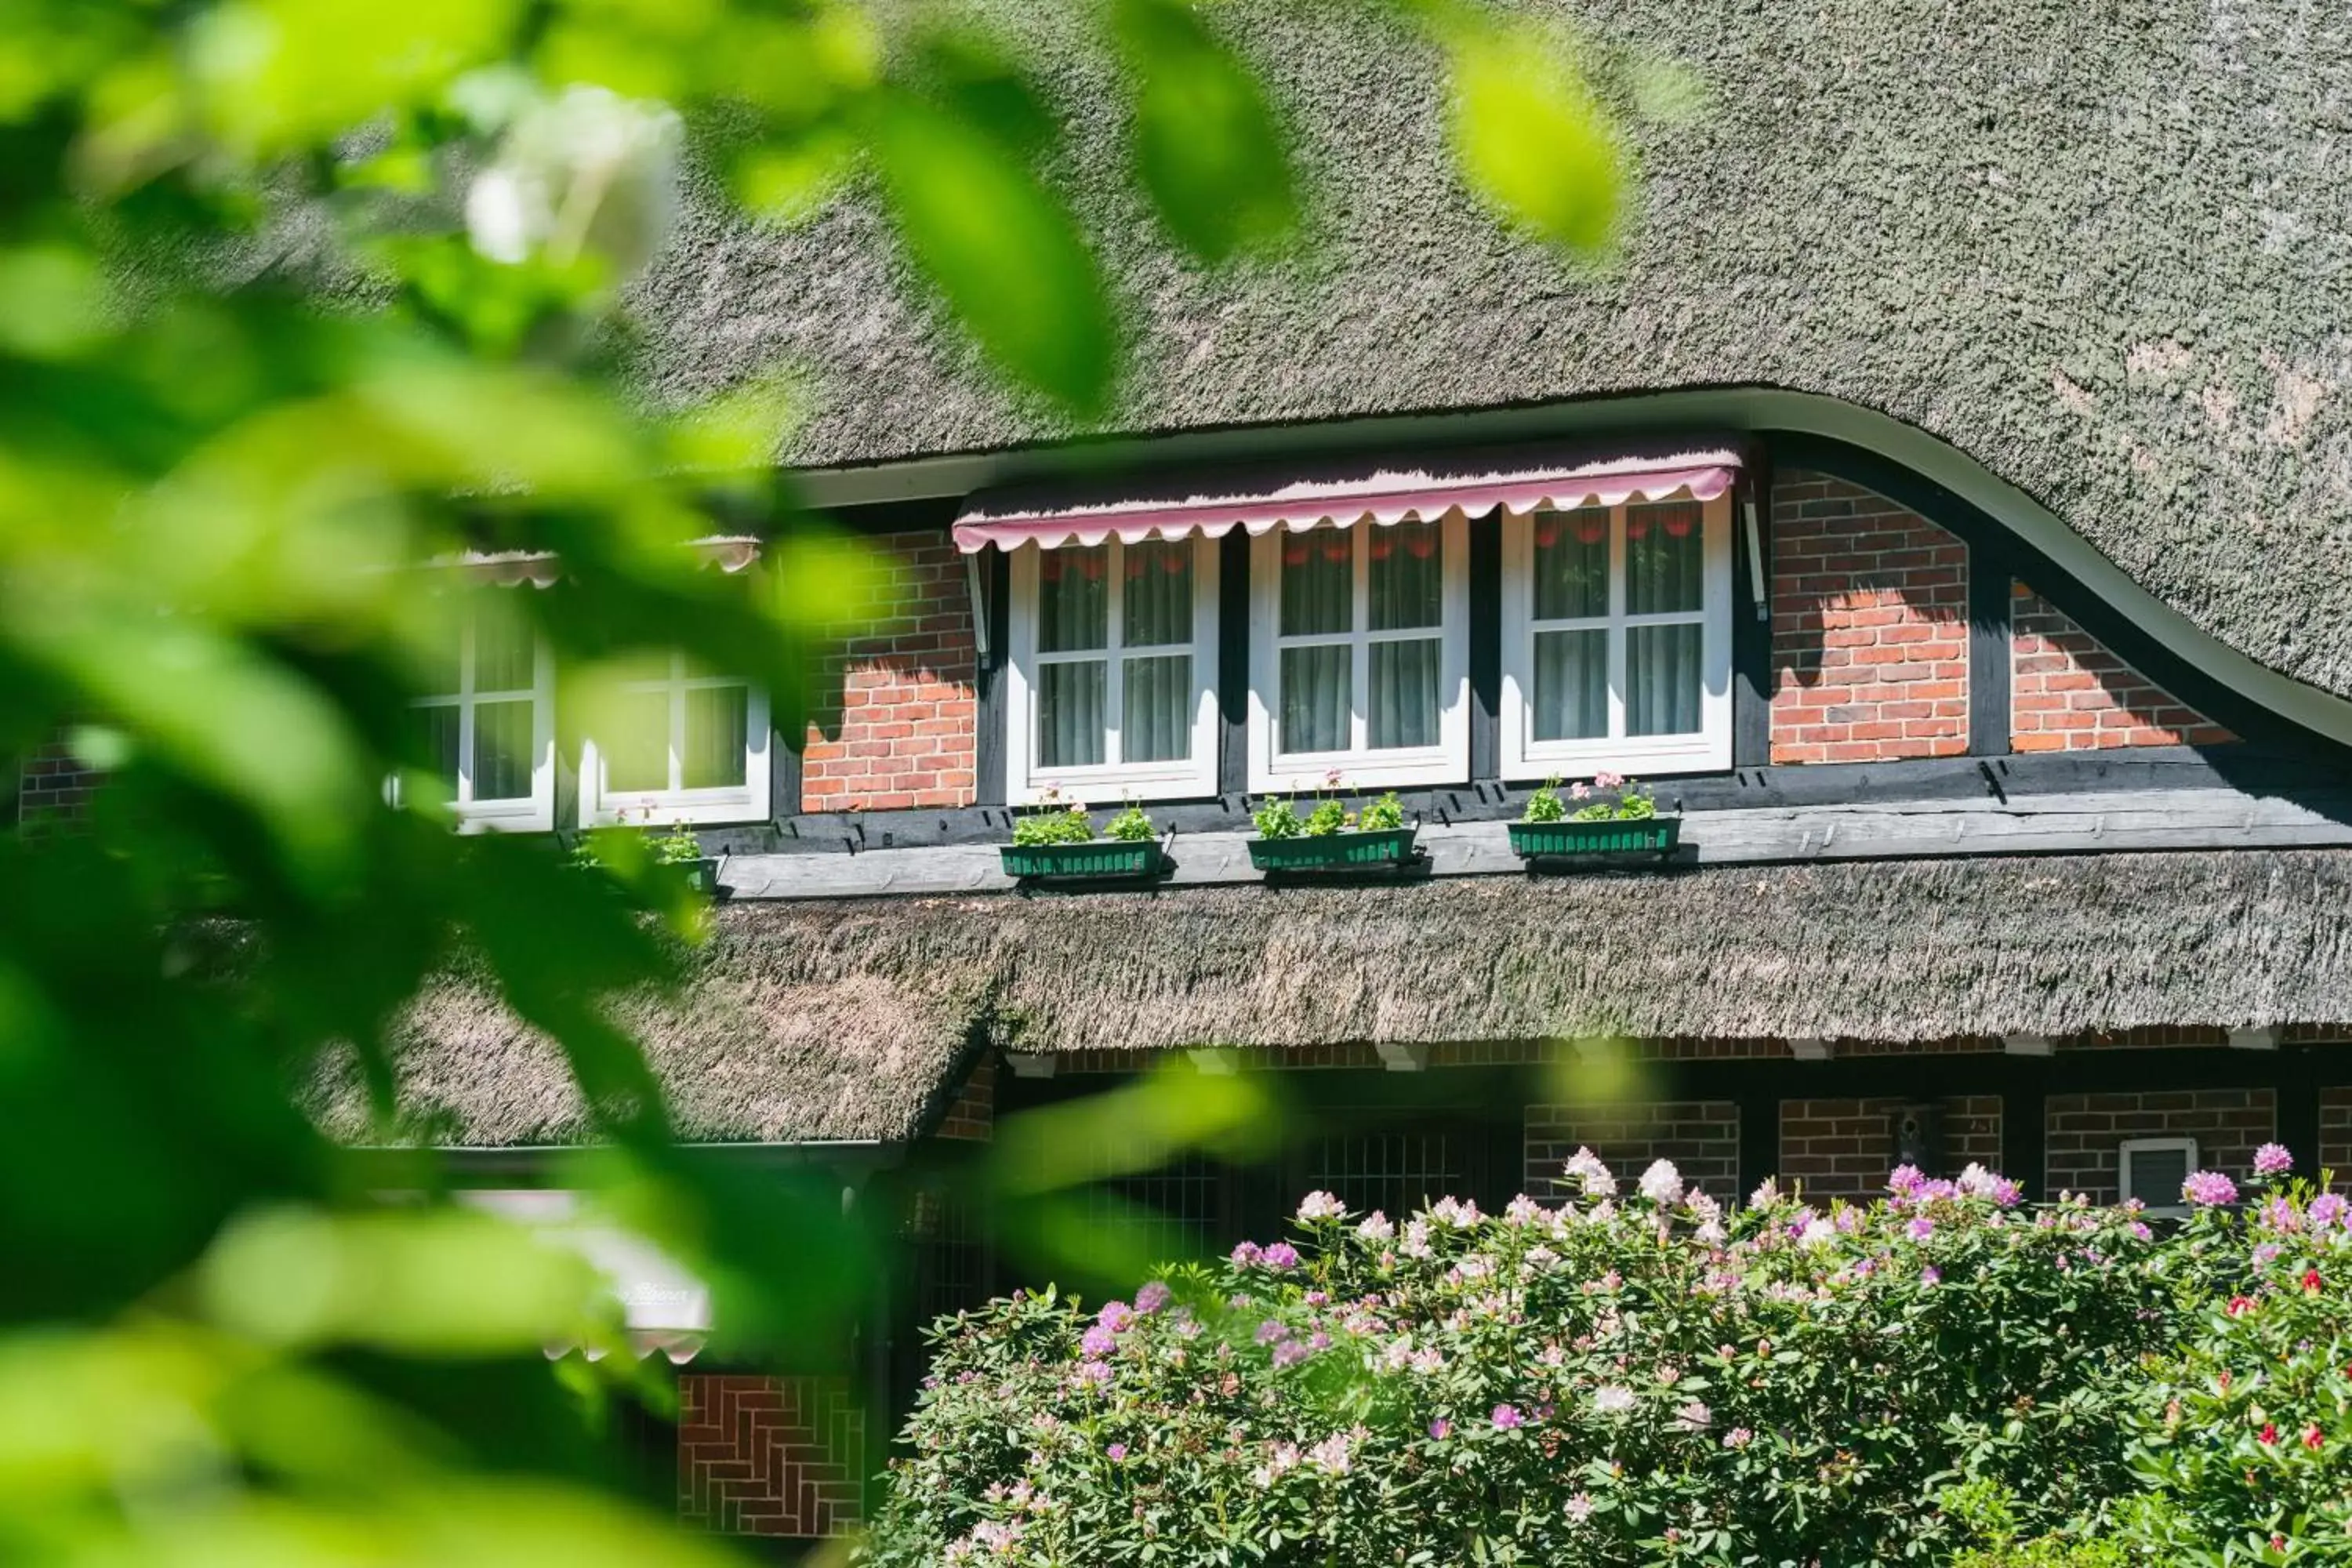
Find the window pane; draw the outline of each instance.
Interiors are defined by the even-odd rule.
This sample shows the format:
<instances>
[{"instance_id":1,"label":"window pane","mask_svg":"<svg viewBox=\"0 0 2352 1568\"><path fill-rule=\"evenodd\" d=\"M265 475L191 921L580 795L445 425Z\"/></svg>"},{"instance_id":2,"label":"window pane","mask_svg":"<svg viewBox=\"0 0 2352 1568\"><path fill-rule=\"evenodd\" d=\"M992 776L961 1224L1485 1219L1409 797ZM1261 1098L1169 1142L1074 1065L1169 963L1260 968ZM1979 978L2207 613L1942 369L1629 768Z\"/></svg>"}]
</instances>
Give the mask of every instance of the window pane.
<instances>
[{"instance_id":1,"label":"window pane","mask_svg":"<svg viewBox=\"0 0 2352 1568\"><path fill-rule=\"evenodd\" d=\"M1608 614L1609 515L1607 509L1587 508L1566 513L1540 511L1532 521L1536 619L1544 620L1597 617Z\"/></svg>"},{"instance_id":2,"label":"window pane","mask_svg":"<svg viewBox=\"0 0 2352 1568\"><path fill-rule=\"evenodd\" d=\"M1599 738L1608 735L1607 674L1607 633L1601 629L1540 634L1535 637L1535 665L1532 699L1532 740L1542 742Z\"/></svg>"},{"instance_id":3,"label":"window pane","mask_svg":"<svg viewBox=\"0 0 2352 1568\"><path fill-rule=\"evenodd\" d=\"M1191 756L1192 662L1189 655L1129 658L1125 661L1121 748L1123 763L1181 761Z\"/></svg>"},{"instance_id":4,"label":"window pane","mask_svg":"<svg viewBox=\"0 0 2352 1568\"><path fill-rule=\"evenodd\" d=\"M1193 548L1190 542L1173 542L1153 541L1124 548L1123 643L1128 647L1187 645L1192 641L1193 579Z\"/></svg>"},{"instance_id":5,"label":"window pane","mask_svg":"<svg viewBox=\"0 0 2352 1568\"><path fill-rule=\"evenodd\" d=\"M667 690L624 692L614 698L596 737L604 769L604 789L615 793L664 791L670 788L668 746L670 698Z\"/></svg>"},{"instance_id":6,"label":"window pane","mask_svg":"<svg viewBox=\"0 0 2352 1568\"><path fill-rule=\"evenodd\" d=\"M1108 647L1108 546L1042 552L1039 564L1038 647L1041 652L1082 651Z\"/></svg>"},{"instance_id":7,"label":"window pane","mask_svg":"<svg viewBox=\"0 0 2352 1568\"><path fill-rule=\"evenodd\" d=\"M2178 1207L2182 1204L2181 1188L2190 1173L2189 1153L2185 1149L2141 1150L2132 1151L2130 1190L2122 1195L2126 1199L2137 1199L2150 1207Z\"/></svg>"},{"instance_id":8,"label":"window pane","mask_svg":"<svg viewBox=\"0 0 2352 1568\"><path fill-rule=\"evenodd\" d=\"M1626 515L1627 610L1633 615L1696 611L1703 607L1703 540L1702 510L1698 503L1686 501L1628 506Z\"/></svg>"},{"instance_id":9,"label":"window pane","mask_svg":"<svg viewBox=\"0 0 2352 1568\"><path fill-rule=\"evenodd\" d=\"M1370 630L1378 631L1440 626L1443 616L1443 575L1442 523L1408 523L1385 528L1372 525L1367 540Z\"/></svg>"},{"instance_id":10,"label":"window pane","mask_svg":"<svg viewBox=\"0 0 2352 1568\"><path fill-rule=\"evenodd\" d=\"M1697 623L1632 627L1627 633L1627 733L1635 736L1695 733L1700 730L1700 666L1701 627Z\"/></svg>"},{"instance_id":11,"label":"window pane","mask_svg":"<svg viewBox=\"0 0 2352 1568\"><path fill-rule=\"evenodd\" d=\"M460 709L453 705L417 708L412 711L421 751L431 771L440 779L455 797L459 777Z\"/></svg>"},{"instance_id":12,"label":"window pane","mask_svg":"<svg viewBox=\"0 0 2352 1568\"><path fill-rule=\"evenodd\" d=\"M533 687L533 648L531 629L520 616L507 612L485 610L476 616L474 690L478 693L525 691Z\"/></svg>"},{"instance_id":13,"label":"window pane","mask_svg":"<svg viewBox=\"0 0 2352 1568\"><path fill-rule=\"evenodd\" d=\"M1370 708L1368 716L1368 746L1375 750L1436 745L1439 739L1439 684L1442 641L1434 638L1374 643L1370 650Z\"/></svg>"},{"instance_id":14,"label":"window pane","mask_svg":"<svg viewBox=\"0 0 2352 1568\"><path fill-rule=\"evenodd\" d=\"M475 709L475 751L472 800L481 802L527 799L531 795L533 705L528 700L480 703Z\"/></svg>"},{"instance_id":15,"label":"window pane","mask_svg":"<svg viewBox=\"0 0 2352 1568\"><path fill-rule=\"evenodd\" d=\"M1346 531L1325 529L1282 536L1280 634L1286 636L1336 634L1353 631L1352 534Z\"/></svg>"},{"instance_id":16,"label":"window pane","mask_svg":"<svg viewBox=\"0 0 2352 1568\"><path fill-rule=\"evenodd\" d=\"M1038 671L1036 765L1044 769L1098 765L1104 763L1107 718L1105 709L1106 665L1099 659L1043 665Z\"/></svg>"},{"instance_id":17,"label":"window pane","mask_svg":"<svg viewBox=\"0 0 2352 1568\"><path fill-rule=\"evenodd\" d=\"M1345 645L1284 648L1279 671L1281 709L1276 752L1286 754L1343 751L1351 747L1352 648Z\"/></svg>"},{"instance_id":18,"label":"window pane","mask_svg":"<svg viewBox=\"0 0 2352 1568\"><path fill-rule=\"evenodd\" d=\"M688 789L740 787L747 783L749 689L741 686L689 689L685 694L683 753L681 757L682 787Z\"/></svg>"}]
</instances>

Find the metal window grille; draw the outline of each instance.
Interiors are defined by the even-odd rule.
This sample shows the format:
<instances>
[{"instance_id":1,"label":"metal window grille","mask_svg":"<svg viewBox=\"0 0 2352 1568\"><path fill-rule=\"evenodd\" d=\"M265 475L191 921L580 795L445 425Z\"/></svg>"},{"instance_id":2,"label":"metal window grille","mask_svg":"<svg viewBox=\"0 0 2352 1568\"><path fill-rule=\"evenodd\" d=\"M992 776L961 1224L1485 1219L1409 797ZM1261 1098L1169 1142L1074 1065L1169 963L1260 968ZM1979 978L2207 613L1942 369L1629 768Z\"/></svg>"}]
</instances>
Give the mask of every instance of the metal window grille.
<instances>
[{"instance_id":1,"label":"metal window grille","mask_svg":"<svg viewBox=\"0 0 2352 1568\"><path fill-rule=\"evenodd\" d=\"M1393 1218L1409 1215L1446 1195L1467 1197L1472 1190L1464 1144L1458 1136L1444 1131L1395 1131L1354 1133L1317 1139L1308 1150L1307 1182L1310 1188L1331 1192L1354 1211L1381 1210Z\"/></svg>"},{"instance_id":2,"label":"metal window grille","mask_svg":"<svg viewBox=\"0 0 2352 1568\"><path fill-rule=\"evenodd\" d=\"M1199 1152L1187 1152L1160 1169L1113 1179L1088 1190L1087 1218L1103 1230L1118 1233L1123 1250L1139 1250L1155 1258L1174 1259L1205 1256L1219 1249L1224 1228L1224 1171Z\"/></svg>"}]
</instances>

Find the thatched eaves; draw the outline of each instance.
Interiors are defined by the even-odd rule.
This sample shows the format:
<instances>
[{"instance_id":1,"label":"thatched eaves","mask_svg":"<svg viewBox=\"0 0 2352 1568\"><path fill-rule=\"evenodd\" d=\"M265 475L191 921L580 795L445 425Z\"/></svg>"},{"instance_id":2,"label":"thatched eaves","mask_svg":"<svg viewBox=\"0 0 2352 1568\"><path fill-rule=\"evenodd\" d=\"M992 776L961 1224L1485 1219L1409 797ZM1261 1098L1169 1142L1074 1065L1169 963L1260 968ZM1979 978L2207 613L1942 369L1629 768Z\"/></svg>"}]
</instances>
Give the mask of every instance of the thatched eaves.
<instances>
[{"instance_id":1,"label":"thatched eaves","mask_svg":"<svg viewBox=\"0 0 2352 1568\"><path fill-rule=\"evenodd\" d=\"M1602 1036L1865 1040L1882 1045L2016 1033L2052 1037L2162 1026L2233 1028L2322 1024L2352 1018L2352 850L2091 856L1747 867L1585 878L1457 878L1396 886L1314 889L1217 886L1161 893L749 903L730 907L686 996L636 1015L688 1137L719 1142L908 1137L944 1099L975 1040L1028 1052L1530 1041ZM404 1054L404 1094L446 1119L443 1141L483 1144L561 1142L586 1135L558 1059L478 997L428 997Z\"/></svg>"}]
</instances>

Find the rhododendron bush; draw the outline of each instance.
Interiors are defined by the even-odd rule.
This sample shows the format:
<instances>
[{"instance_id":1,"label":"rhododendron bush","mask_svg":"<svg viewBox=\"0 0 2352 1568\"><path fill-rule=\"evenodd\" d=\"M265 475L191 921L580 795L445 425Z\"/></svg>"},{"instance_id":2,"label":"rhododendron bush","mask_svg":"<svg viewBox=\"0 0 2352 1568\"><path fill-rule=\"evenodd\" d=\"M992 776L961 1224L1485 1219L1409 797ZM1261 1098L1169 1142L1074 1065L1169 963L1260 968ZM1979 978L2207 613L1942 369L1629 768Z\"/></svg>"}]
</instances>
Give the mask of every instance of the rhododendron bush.
<instances>
[{"instance_id":1,"label":"rhododendron bush","mask_svg":"<svg viewBox=\"0 0 2352 1568\"><path fill-rule=\"evenodd\" d=\"M1523 1197L1492 1216L1452 1199L1409 1218L1351 1214L1320 1193L1300 1205L1296 1240L1244 1246L1215 1269L1183 1268L1091 1312L1051 1291L1020 1296L948 1325L868 1552L879 1563L1802 1563L1935 1559L1961 1543L1937 1496L1966 1481L1993 1487L2033 1531L2102 1513L2132 1489L2129 1414L2147 1400L2141 1360L2173 1349L2179 1279L2158 1264L2167 1247L2134 1212L2070 1204L2028 1211L2009 1182L1973 1167L1956 1184L1898 1170L1886 1198L1866 1205L1815 1205L1765 1188L1746 1209L1725 1212L1661 1163L1628 1189L1583 1153L1568 1168L1572 1201L1549 1208Z\"/></svg>"}]
</instances>

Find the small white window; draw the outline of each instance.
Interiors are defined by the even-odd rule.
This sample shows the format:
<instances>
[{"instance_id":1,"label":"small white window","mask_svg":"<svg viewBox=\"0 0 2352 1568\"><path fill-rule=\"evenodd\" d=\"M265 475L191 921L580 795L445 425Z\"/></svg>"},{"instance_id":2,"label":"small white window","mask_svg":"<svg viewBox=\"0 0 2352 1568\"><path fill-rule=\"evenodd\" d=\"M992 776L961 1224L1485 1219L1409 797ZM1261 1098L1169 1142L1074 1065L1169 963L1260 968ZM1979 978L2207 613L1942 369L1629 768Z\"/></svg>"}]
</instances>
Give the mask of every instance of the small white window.
<instances>
[{"instance_id":1,"label":"small white window","mask_svg":"<svg viewBox=\"0 0 2352 1568\"><path fill-rule=\"evenodd\" d=\"M1249 779L1253 793L1312 788L1334 769L1360 786L1440 785L1468 781L1467 574L1466 522L1457 515L1443 521L1270 532L1254 541Z\"/></svg>"},{"instance_id":2,"label":"small white window","mask_svg":"<svg viewBox=\"0 0 2352 1568\"><path fill-rule=\"evenodd\" d=\"M740 678L701 671L677 653L656 657L606 696L582 757L582 816L588 826L634 821L654 824L735 822L763 818L769 814L770 721L766 693Z\"/></svg>"},{"instance_id":3,"label":"small white window","mask_svg":"<svg viewBox=\"0 0 2352 1568\"><path fill-rule=\"evenodd\" d=\"M432 686L435 695L415 700L411 710L430 766L447 791L462 826L524 831L552 830L554 788L551 661L525 618L493 599L467 615Z\"/></svg>"},{"instance_id":4,"label":"small white window","mask_svg":"<svg viewBox=\"0 0 2352 1568\"><path fill-rule=\"evenodd\" d=\"M1730 513L1727 497L1703 503L1690 499L1507 517L1504 541L1503 683L1500 737L1504 776L1523 780L1612 769L1624 773L1713 771L1730 767Z\"/></svg>"},{"instance_id":5,"label":"small white window","mask_svg":"<svg viewBox=\"0 0 2352 1568\"><path fill-rule=\"evenodd\" d=\"M2179 1216L2188 1213L2181 1190L2189 1175L2197 1168L2198 1144L2192 1137L2127 1140L2120 1145L2118 1186L2122 1199L2138 1198L2150 1213Z\"/></svg>"},{"instance_id":6,"label":"small white window","mask_svg":"<svg viewBox=\"0 0 2352 1568\"><path fill-rule=\"evenodd\" d=\"M1212 542L1199 538L1125 543L1115 538L1094 547L1017 550L1012 556L1012 649L1007 688L1007 786L1012 802L1026 805L1051 788L1076 797L1198 797L1216 794L1217 719L1215 698L1218 552Z\"/></svg>"}]
</instances>

